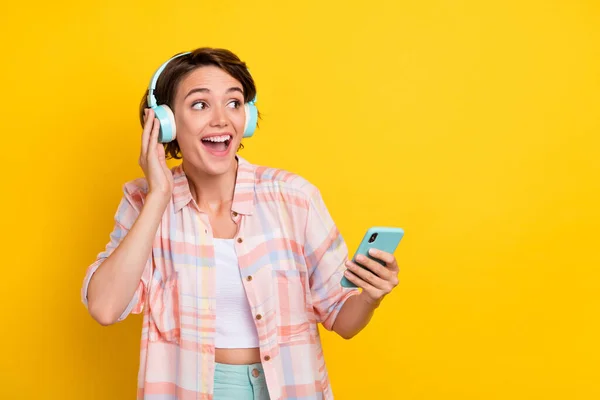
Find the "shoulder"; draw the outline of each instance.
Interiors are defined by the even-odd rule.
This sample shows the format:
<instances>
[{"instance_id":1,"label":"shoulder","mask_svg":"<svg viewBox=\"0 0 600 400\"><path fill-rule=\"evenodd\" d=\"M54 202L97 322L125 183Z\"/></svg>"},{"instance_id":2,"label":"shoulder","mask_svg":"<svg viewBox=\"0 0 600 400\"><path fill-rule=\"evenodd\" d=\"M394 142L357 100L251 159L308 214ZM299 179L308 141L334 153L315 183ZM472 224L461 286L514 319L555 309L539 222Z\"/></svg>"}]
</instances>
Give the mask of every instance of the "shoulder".
<instances>
[{"instance_id":1,"label":"shoulder","mask_svg":"<svg viewBox=\"0 0 600 400\"><path fill-rule=\"evenodd\" d=\"M123 194L122 205L126 205L133 208L139 212L142 207L148 192L148 184L146 178L137 178L123 184L122 187Z\"/></svg>"},{"instance_id":2,"label":"shoulder","mask_svg":"<svg viewBox=\"0 0 600 400\"><path fill-rule=\"evenodd\" d=\"M145 200L149 190L148 180L144 177L139 177L132 180L125 182L122 186L123 195L134 207L139 210L142 206ZM182 174L182 169L180 164L171 168L170 169L175 179Z\"/></svg>"},{"instance_id":3,"label":"shoulder","mask_svg":"<svg viewBox=\"0 0 600 400\"><path fill-rule=\"evenodd\" d=\"M306 178L296 173L280 168L257 165L255 167L255 187L258 192L271 192L299 196L308 201L313 196L319 192L317 187Z\"/></svg>"}]
</instances>

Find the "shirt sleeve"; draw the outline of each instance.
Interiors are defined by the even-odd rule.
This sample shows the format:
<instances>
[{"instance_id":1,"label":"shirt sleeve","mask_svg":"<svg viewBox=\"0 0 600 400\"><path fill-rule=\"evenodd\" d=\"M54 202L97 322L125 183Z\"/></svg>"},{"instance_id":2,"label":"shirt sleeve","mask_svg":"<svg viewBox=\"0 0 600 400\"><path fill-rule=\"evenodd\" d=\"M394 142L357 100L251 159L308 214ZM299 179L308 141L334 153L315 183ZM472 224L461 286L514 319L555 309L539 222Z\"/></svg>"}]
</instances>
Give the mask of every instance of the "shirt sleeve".
<instances>
[{"instance_id":1,"label":"shirt sleeve","mask_svg":"<svg viewBox=\"0 0 600 400\"><path fill-rule=\"evenodd\" d=\"M359 288L346 288L340 285L345 269L345 263L348 258L348 251L344 240L337 228L319 192L316 188L309 200L309 205L305 237L305 255L310 276L309 281L313 306L318 322L322 323L324 328L331 331L337 316L343 305L348 298L359 293Z\"/></svg>"},{"instance_id":2,"label":"shirt sleeve","mask_svg":"<svg viewBox=\"0 0 600 400\"><path fill-rule=\"evenodd\" d=\"M143 203L142 198L143 195L139 189L132 189L126 184L123 190L124 194L121 200L114 218L114 226L110 236L110 240L103 251L97 255L96 259L88 268L82 285L81 294L83 304L88 308L88 287L93 275L102 264L113 252L118 246L129 231L139 214ZM131 313L137 314L141 313L148 293L148 284L151 278L152 270L152 255L150 255L147 261L138 286L130 302L120 316L118 321L122 321Z\"/></svg>"}]
</instances>

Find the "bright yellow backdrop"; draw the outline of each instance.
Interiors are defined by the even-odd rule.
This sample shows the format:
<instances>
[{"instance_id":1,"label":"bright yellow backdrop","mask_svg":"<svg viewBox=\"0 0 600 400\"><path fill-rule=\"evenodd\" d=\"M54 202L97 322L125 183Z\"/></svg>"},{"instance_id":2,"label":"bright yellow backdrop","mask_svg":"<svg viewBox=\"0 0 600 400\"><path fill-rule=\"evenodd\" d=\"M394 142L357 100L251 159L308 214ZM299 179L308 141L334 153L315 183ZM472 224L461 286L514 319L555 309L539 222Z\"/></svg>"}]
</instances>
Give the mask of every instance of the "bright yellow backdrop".
<instances>
[{"instance_id":1,"label":"bright yellow backdrop","mask_svg":"<svg viewBox=\"0 0 600 400\"><path fill-rule=\"evenodd\" d=\"M132 399L135 393L141 319L137 316L107 329L93 323L80 302L79 291L85 269L107 242L123 182L141 175L137 163L140 131L136 109L153 70L174 53L204 45L230 48L248 62L257 83L263 120L256 137L246 141L242 155L254 163L285 168L301 174L319 186L352 251L369 225L401 225L407 233L397 253L401 268L401 285L384 303L369 327L351 342L324 332L325 353L337 399L595 399L600 397L599 303L600 153L600 8L596 1L373 1L356 3L318 1L140 2L111 0L100 2L11 2L0 14L2 49L0 105L3 112L2 239L0 399Z\"/></svg>"}]
</instances>

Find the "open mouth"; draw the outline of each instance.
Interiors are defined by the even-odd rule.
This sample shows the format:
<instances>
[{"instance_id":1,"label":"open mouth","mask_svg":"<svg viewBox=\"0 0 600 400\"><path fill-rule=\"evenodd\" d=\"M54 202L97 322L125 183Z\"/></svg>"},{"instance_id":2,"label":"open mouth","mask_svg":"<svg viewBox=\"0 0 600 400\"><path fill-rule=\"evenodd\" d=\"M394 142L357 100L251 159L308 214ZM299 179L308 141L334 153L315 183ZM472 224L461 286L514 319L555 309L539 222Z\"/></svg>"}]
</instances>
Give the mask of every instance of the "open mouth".
<instances>
[{"instance_id":1,"label":"open mouth","mask_svg":"<svg viewBox=\"0 0 600 400\"><path fill-rule=\"evenodd\" d=\"M232 135L224 134L226 135L213 136L207 137L202 139L202 143L210 150L214 152L223 152L227 151L231 143L232 139Z\"/></svg>"}]
</instances>

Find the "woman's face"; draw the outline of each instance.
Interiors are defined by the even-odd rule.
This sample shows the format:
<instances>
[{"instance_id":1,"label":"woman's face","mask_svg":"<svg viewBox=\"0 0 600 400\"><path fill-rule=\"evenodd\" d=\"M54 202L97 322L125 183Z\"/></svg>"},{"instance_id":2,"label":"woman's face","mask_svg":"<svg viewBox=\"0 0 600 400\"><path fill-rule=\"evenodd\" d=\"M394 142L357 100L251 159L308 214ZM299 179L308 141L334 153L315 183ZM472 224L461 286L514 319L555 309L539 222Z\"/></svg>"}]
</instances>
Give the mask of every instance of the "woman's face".
<instances>
[{"instance_id":1,"label":"woman's face","mask_svg":"<svg viewBox=\"0 0 600 400\"><path fill-rule=\"evenodd\" d=\"M196 168L209 175L221 175L233 169L235 154L242 139L245 122L243 87L240 82L221 69L215 66L203 66L192 71L179 83L174 100L174 113L177 130L177 138L184 160Z\"/></svg>"}]
</instances>

